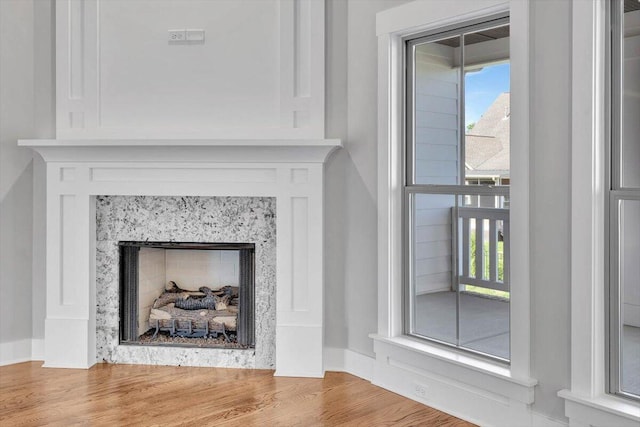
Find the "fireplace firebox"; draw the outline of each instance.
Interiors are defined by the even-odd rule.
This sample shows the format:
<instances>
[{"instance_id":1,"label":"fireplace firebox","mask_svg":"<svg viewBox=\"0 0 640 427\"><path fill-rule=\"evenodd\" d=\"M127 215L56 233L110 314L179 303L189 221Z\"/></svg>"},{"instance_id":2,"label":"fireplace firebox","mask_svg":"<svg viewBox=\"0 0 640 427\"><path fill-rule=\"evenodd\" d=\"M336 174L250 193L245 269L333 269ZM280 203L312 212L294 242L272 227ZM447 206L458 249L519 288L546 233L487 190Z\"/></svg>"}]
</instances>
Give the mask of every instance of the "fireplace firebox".
<instances>
[{"instance_id":1,"label":"fireplace firebox","mask_svg":"<svg viewBox=\"0 0 640 427\"><path fill-rule=\"evenodd\" d=\"M241 349L255 347L255 243L209 243L120 241L119 245L120 257L120 344L163 346L212 347Z\"/></svg>"}]
</instances>

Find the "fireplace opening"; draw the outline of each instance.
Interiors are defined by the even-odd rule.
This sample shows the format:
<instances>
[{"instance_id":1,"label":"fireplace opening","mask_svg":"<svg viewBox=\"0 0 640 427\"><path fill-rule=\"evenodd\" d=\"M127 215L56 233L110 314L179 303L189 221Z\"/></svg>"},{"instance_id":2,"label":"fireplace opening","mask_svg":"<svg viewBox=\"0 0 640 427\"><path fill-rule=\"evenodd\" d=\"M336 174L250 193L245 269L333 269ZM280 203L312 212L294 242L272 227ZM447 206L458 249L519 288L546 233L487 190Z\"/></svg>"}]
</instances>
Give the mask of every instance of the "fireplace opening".
<instances>
[{"instance_id":1,"label":"fireplace opening","mask_svg":"<svg viewBox=\"0 0 640 427\"><path fill-rule=\"evenodd\" d=\"M120 344L230 348L255 348L255 245L251 243L194 243L172 242L139 242L123 241L119 243L120 259Z\"/></svg>"}]
</instances>

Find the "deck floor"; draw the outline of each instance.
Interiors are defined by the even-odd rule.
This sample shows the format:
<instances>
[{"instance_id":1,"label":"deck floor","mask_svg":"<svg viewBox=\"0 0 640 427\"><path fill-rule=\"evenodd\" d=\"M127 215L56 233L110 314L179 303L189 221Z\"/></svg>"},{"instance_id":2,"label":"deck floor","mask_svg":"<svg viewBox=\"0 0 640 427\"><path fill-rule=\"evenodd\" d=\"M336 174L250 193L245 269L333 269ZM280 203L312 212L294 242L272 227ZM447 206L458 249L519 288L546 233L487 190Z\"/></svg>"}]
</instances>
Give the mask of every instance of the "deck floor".
<instances>
[{"instance_id":1,"label":"deck floor","mask_svg":"<svg viewBox=\"0 0 640 427\"><path fill-rule=\"evenodd\" d=\"M622 390L636 395L640 396L640 328L626 325L623 330L622 361Z\"/></svg>"},{"instance_id":2,"label":"deck floor","mask_svg":"<svg viewBox=\"0 0 640 427\"><path fill-rule=\"evenodd\" d=\"M460 318L459 322L460 334L460 345L473 350L507 359L509 358L509 303L502 300L475 296L467 293L460 293ZM416 298L416 332L421 335L456 345L456 292L437 292L421 295Z\"/></svg>"},{"instance_id":3,"label":"deck floor","mask_svg":"<svg viewBox=\"0 0 640 427\"><path fill-rule=\"evenodd\" d=\"M509 342L509 303L505 301L477 296L466 293L460 293L460 318L459 322L460 334L460 345L473 350L507 359L510 353ZM456 345L456 292L438 292L428 294L419 295L416 299L416 331L421 335ZM624 326L623 333L622 358L622 390L633 394L640 395L640 327Z\"/></svg>"}]
</instances>

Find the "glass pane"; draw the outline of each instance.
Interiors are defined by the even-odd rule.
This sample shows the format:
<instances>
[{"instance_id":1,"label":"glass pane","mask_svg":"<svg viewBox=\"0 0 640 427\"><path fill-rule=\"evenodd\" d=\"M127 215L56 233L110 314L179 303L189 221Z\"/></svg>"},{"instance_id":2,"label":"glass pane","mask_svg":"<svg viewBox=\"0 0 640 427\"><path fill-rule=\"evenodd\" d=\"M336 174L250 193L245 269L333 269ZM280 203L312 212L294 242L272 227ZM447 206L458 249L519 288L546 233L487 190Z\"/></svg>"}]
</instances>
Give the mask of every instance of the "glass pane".
<instances>
[{"instance_id":1,"label":"glass pane","mask_svg":"<svg viewBox=\"0 0 640 427\"><path fill-rule=\"evenodd\" d=\"M457 212L459 247L457 251L459 259L459 342L460 346L507 360L510 358L510 334L509 311L510 295L509 272L509 210L505 207L504 196L480 196L492 207L479 207L475 204L462 203ZM461 202L466 202L469 196L465 196ZM492 206L504 206L499 209Z\"/></svg>"},{"instance_id":2,"label":"glass pane","mask_svg":"<svg viewBox=\"0 0 640 427\"><path fill-rule=\"evenodd\" d=\"M640 200L625 200L620 202L619 227L619 249L620 255L619 259L620 303L620 321L621 325L620 338L620 355L621 387L622 391L640 396Z\"/></svg>"},{"instance_id":3,"label":"glass pane","mask_svg":"<svg viewBox=\"0 0 640 427\"><path fill-rule=\"evenodd\" d=\"M416 194L413 200L411 253L412 257L411 282L412 333L466 348L503 359L509 359L509 302L510 298L509 277L509 210L504 208L479 208L470 202L474 196L464 195ZM493 199L492 206L504 206L504 196L486 195L484 199Z\"/></svg>"},{"instance_id":4,"label":"glass pane","mask_svg":"<svg viewBox=\"0 0 640 427\"><path fill-rule=\"evenodd\" d=\"M465 185L509 185L510 173L510 73L509 50L509 26L505 25L464 35L464 106L465 128ZM475 206L492 207L479 199Z\"/></svg>"},{"instance_id":5,"label":"glass pane","mask_svg":"<svg viewBox=\"0 0 640 427\"><path fill-rule=\"evenodd\" d=\"M460 125L458 109L459 99L460 63L459 54L460 36L452 38L416 45L414 52L414 167L416 184L436 184L453 185L458 184L459 170L459 133Z\"/></svg>"},{"instance_id":6,"label":"glass pane","mask_svg":"<svg viewBox=\"0 0 640 427\"><path fill-rule=\"evenodd\" d=\"M452 253L453 249L452 215L457 199L452 195L416 194L413 200L412 272L412 302L413 322L412 333L457 345L456 321L457 305L453 271Z\"/></svg>"},{"instance_id":7,"label":"glass pane","mask_svg":"<svg viewBox=\"0 0 640 427\"><path fill-rule=\"evenodd\" d=\"M640 10L629 8L625 2L625 10L623 24L625 28L624 32L623 55L624 70L622 74L622 84L623 92L622 121L621 168L622 187L630 188L640 188L640 119L640 72L640 34L632 29L640 23Z\"/></svg>"}]
</instances>

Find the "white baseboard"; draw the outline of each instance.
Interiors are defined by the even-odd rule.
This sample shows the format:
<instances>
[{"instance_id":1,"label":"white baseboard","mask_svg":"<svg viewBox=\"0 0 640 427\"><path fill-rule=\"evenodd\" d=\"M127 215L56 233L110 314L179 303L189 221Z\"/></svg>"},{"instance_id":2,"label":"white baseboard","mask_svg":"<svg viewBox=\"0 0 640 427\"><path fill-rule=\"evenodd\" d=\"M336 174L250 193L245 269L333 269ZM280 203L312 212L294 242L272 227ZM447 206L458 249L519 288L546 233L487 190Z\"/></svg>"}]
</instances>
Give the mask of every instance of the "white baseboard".
<instances>
[{"instance_id":1,"label":"white baseboard","mask_svg":"<svg viewBox=\"0 0 640 427\"><path fill-rule=\"evenodd\" d=\"M534 388L538 382L532 378L516 378L510 375L508 369L490 364L485 361L465 356L423 343L418 343L401 337L387 338L372 334L376 355L372 383L403 396L454 416L481 426L526 427L563 427L567 425L566 420L553 419L532 411L532 404L535 400Z\"/></svg>"},{"instance_id":2,"label":"white baseboard","mask_svg":"<svg viewBox=\"0 0 640 427\"><path fill-rule=\"evenodd\" d=\"M31 361L40 361L44 360L44 339L24 339L1 343L0 344L0 366L4 366Z\"/></svg>"},{"instance_id":3,"label":"white baseboard","mask_svg":"<svg viewBox=\"0 0 640 427\"><path fill-rule=\"evenodd\" d=\"M370 381L374 384L415 401L480 425L542 427L566 427L567 423L549 418L541 414L531 411L530 406L493 395L481 393L456 381L441 381L442 377L435 380L432 375L420 376L413 372L404 371L396 366L392 366L385 363L377 364L374 358L347 349L331 348L324 348L325 371L345 372ZM424 399L416 394L416 385L424 386ZM444 399L440 399L436 396L448 396Z\"/></svg>"},{"instance_id":4,"label":"white baseboard","mask_svg":"<svg viewBox=\"0 0 640 427\"><path fill-rule=\"evenodd\" d=\"M0 366L2 366L31 361L32 353L32 339L22 339L18 340L0 343Z\"/></svg>"},{"instance_id":5,"label":"white baseboard","mask_svg":"<svg viewBox=\"0 0 640 427\"><path fill-rule=\"evenodd\" d=\"M535 412L531 411L531 426L538 427L566 427L570 424L554 419L552 419L542 414Z\"/></svg>"},{"instance_id":6,"label":"white baseboard","mask_svg":"<svg viewBox=\"0 0 640 427\"><path fill-rule=\"evenodd\" d=\"M386 363L386 361L378 361L375 366L375 373L372 383L386 389L410 399L446 413L478 425L502 427L568 427L566 423L545 416L532 411L530 405L471 386L452 378L447 378L446 373L436 374L414 368L407 370L400 366Z\"/></svg>"},{"instance_id":7,"label":"white baseboard","mask_svg":"<svg viewBox=\"0 0 640 427\"><path fill-rule=\"evenodd\" d=\"M373 368L375 360L373 357L367 356L347 349L331 348L324 348L324 359L325 371L330 371L345 372L367 380L371 381L373 373Z\"/></svg>"},{"instance_id":8,"label":"white baseboard","mask_svg":"<svg viewBox=\"0 0 640 427\"><path fill-rule=\"evenodd\" d=\"M44 361L44 338L39 338L41 339L32 339L31 350L31 360L34 361Z\"/></svg>"}]
</instances>

